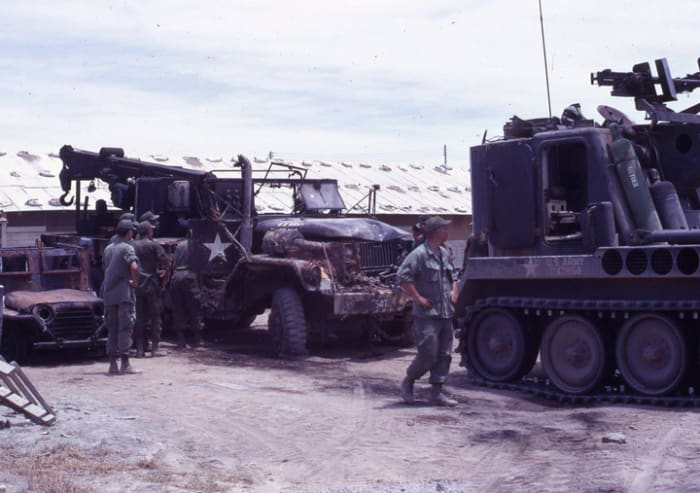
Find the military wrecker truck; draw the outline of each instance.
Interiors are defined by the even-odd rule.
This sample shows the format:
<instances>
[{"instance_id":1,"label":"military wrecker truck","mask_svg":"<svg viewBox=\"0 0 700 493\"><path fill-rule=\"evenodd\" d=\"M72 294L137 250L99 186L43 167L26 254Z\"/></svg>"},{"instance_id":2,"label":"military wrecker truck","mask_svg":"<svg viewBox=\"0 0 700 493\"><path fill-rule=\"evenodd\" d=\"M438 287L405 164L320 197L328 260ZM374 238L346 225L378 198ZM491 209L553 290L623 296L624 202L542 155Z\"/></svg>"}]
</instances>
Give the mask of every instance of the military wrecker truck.
<instances>
[{"instance_id":1,"label":"military wrecker truck","mask_svg":"<svg viewBox=\"0 0 700 493\"><path fill-rule=\"evenodd\" d=\"M84 248L65 245L52 248L19 247L11 248L0 248L0 284L4 286L4 305L2 313L3 320L0 341L0 352L6 360L22 362L32 350L47 350L69 348L103 348L106 343L106 331L103 320L103 302L89 287L88 277L89 267L88 251Z\"/></svg>"},{"instance_id":2,"label":"military wrecker truck","mask_svg":"<svg viewBox=\"0 0 700 493\"><path fill-rule=\"evenodd\" d=\"M193 267L200 275L205 323L210 326L241 327L250 325L256 316L270 309L268 326L278 354L297 355L305 353L310 337L318 336L323 339L333 332L349 325L362 327L376 337L395 342L411 340L410 301L394 281L396 267L411 247L411 237L407 232L373 219L343 217L344 204L335 180L306 178L306 169L273 164L258 175L247 158L240 155L232 168L214 172L142 161L125 157L123 149L105 148L96 153L65 146L59 152L64 165L60 177L65 203L73 181L77 182L76 193L80 191L79 181L99 179L108 184L114 206L137 215L149 210L161 216L156 233L159 240L174 243L190 229L193 236L188 244L196 261ZM287 214L261 214L256 211L256 195L267 190L288 191L291 207ZM93 226L78 195L75 199L78 237L88 234Z\"/></svg>"},{"instance_id":3,"label":"military wrecker truck","mask_svg":"<svg viewBox=\"0 0 700 493\"><path fill-rule=\"evenodd\" d=\"M679 94L700 88L700 72L673 79L665 59L655 61L655 70L646 62L634 66L631 72L600 71L591 75L592 84L612 87L612 95L634 98L636 108L646 114L647 123L637 124L613 107L598 106L603 124L585 119L574 104L560 118L521 119L514 116L504 127L504 137L471 148L473 232L458 305L459 349L471 375L482 384L544 393L565 399L628 399L658 402L697 402L700 285L700 103L676 112L668 106ZM541 369L525 378L533 369L539 354Z\"/></svg>"}]
</instances>

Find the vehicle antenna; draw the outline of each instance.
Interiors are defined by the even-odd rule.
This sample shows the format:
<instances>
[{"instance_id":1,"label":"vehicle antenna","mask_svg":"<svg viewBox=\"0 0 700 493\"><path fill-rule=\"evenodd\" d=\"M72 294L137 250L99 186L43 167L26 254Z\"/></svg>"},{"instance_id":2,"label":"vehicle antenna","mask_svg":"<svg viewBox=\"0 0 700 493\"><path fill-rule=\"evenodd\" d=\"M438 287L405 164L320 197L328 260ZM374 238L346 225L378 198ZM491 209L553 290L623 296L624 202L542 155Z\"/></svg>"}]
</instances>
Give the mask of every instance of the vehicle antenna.
<instances>
[{"instance_id":1,"label":"vehicle antenna","mask_svg":"<svg viewBox=\"0 0 700 493\"><path fill-rule=\"evenodd\" d=\"M547 59L546 47L545 38L543 18L542 9L542 0L538 0L539 6L541 33L543 53L545 74L548 107L549 117L551 118L552 116L551 101Z\"/></svg>"}]
</instances>

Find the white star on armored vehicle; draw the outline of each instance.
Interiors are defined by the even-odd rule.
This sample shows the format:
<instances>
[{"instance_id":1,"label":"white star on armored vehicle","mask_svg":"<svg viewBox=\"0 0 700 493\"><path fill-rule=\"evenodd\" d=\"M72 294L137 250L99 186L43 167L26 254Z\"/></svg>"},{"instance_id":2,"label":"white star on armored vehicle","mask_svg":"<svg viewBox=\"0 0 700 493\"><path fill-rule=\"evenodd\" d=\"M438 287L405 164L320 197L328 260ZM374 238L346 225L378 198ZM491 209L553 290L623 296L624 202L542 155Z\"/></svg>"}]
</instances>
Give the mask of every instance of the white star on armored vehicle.
<instances>
[{"instance_id":1,"label":"white star on armored vehicle","mask_svg":"<svg viewBox=\"0 0 700 493\"><path fill-rule=\"evenodd\" d=\"M226 260L225 250L232 244L223 242L222 242L218 231L213 243L203 243L210 251L209 262L218 257Z\"/></svg>"}]
</instances>

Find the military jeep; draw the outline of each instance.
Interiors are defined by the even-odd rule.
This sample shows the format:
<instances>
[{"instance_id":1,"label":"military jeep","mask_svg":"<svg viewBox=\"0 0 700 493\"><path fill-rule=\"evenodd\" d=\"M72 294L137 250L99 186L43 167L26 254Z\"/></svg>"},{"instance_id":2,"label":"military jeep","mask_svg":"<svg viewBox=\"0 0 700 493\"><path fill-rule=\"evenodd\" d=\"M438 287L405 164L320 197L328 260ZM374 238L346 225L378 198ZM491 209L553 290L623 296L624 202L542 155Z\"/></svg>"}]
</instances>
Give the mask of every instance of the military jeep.
<instances>
[{"instance_id":1,"label":"military jeep","mask_svg":"<svg viewBox=\"0 0 700 493\"><path fill-rule=\"evenodd\" d=\"M4 287L3 329L0 341L0 352L6 360L23 361L32 350L43 350L69 348L90 348L103 347L106 343L106 332L103 321L103 302L88 286L89 259L87 250L79 247L67 246L54 248L0 248L0 282Z\"/></svg>"}]
</instances>

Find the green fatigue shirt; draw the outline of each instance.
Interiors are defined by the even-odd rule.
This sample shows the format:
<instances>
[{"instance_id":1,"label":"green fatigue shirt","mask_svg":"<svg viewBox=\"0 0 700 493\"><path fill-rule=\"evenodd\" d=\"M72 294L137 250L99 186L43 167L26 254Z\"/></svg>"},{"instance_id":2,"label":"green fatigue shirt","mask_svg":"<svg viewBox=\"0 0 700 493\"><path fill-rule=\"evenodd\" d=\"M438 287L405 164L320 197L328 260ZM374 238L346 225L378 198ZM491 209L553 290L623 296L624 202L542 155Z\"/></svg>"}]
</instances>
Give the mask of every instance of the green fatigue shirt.
<instances>
[{"instance_id":1,"label":"green fatigue shirt","mask_svg":"<svg viewBox=\"0 0 700 493\"><path fill-rule=\"evenodd\" d=\"M160 271L167 269L169 263L169 259L163 247L155 241L149 238L141 238L133 242L134 249L139 260L140 267L140 271L145 274L150 275L156 274Z\"/></svg>"},{"instance_id":2,"label":"green fatigue shirt","mask_svg":"<svg viewBox=\"0 0 700 493\"><path fill-rule=\"evenodd\" d=\"M105 271L104 280L102 287L102 297L106 306L127 302L134 303L135 299L134 288L128 283L131 278L130 266L133 261L138 261L135 251L132 245L127 242L119 241L119 242L108 245L104 252L103 259L103 266Z\"/></svg>"},{"instance_id":3,"label":"green fatigue shirt","mask_svg":"<svg viewBox=\"0 0 700 493\"><path fill-rule=\"evenodd\" d=\"M183 270L190 270L189 260L190 254L189 256L188 240L184 240L179 243L176 248L174 256L174 270L182 271Z\"/></svg>"},{"instance_id":4,"label":"green fatigue shirt","mask_svg":"<svg viewBox=\"0 0 700 493\"><path fill-rule=\"evenodd\" d=\"M413 315L418 318L451 318L454 314L454 309L451 299L451 292L453 283L456 279L455 270L448 253L444 247L440 247L440 255L437 255L425 242L413 250L406 258L399 268L397 275L400 284L409 283L414 285L420 295L431 301L432 307L426 310L417 303L413 301Z\"/></svg>"},{"instance_id":5,"label":"green fatigue shirt","mask_svg":"<svg viewBox=\"0 0 700 493\"><path fill-rule=\"evenodd\" d=\"M152 239L148 238L141 238L132 242L139 261L140 278L139 281L139 295L156 290L160 290L160 273L164 272L168 267L169 261L167 254L162 246Z\"/></svg>"}]
</instances>

